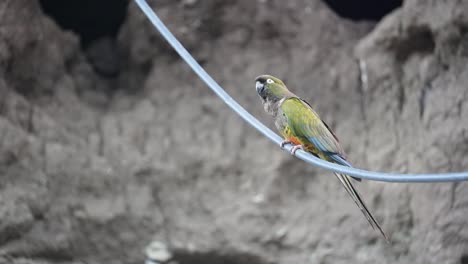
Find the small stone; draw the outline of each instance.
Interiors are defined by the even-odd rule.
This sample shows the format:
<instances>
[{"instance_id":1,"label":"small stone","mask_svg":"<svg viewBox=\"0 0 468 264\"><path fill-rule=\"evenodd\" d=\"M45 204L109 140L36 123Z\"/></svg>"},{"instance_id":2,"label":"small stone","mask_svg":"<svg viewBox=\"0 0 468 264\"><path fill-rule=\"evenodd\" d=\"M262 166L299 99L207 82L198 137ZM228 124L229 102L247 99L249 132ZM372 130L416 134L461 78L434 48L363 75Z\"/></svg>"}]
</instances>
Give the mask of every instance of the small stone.
<instances>
[{"instance_id":1,"label":"small stone","mask_svg":"<svg viewBox=\"0 0 468 264\"><path fill-rule=\"evenodd\" d=\"M275 236L274 234L276 240L282 240L287 236L288 230L286 227L283 227L279 229L275 232Z\"/></svg>"},{"instance_id":2,"label":"small stone","mask_svg":"<svg viewBox=\"0 0 468 264\"><path fill-rule=\"evenodd\" d=\"M147 257L149 260L153 260L159 262L165 262L172 258L172 255L169 250L166 244L163 243L159 241L152 241L146 248L146 253Z\"/></svg>"},{"instance_id":3,"label":"small stone","mask_svg":"<svg viewBox=\"0 0 468 264\"><path fill-rule=\"evenodd\" d=\"M256 195L252 198L252 202L256 204L264 203L265 201L265 196L262 194L258 194Z\"/></svg>"}]
</instances>

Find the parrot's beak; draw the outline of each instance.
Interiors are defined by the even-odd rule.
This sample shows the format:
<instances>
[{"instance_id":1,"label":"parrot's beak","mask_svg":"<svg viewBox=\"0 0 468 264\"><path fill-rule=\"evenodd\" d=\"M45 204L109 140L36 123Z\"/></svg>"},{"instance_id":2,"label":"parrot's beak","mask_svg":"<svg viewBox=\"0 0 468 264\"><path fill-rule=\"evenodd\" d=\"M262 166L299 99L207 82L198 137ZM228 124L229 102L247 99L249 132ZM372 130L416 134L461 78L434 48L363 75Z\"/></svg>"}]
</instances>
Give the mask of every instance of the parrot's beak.
<instances>
[{"instance_id":1,"label":"parrot's beak","mask_svg":"<svg viewBox=\"0 0 468 264\"><path fill-rule=\"evenodd\" d=\"M259 81L256 81L255 87L258 94L260 94L263 88L264 88L264 84Z\"/></svg>"}]
</instances>

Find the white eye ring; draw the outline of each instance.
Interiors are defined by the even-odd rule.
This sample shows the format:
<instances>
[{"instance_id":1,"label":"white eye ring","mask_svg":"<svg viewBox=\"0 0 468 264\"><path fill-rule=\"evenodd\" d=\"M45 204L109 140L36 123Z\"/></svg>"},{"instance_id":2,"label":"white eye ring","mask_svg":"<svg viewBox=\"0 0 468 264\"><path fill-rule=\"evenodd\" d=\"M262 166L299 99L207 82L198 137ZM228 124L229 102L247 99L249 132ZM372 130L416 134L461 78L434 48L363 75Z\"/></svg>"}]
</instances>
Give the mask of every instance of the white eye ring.
<instances>
[{"instance_id":1,"label":"white eye ring","mask_svg":"<svg viewBox=\"0 0 468 264\"><path fill-rule=\"evenodd\" d=\"M267 83L270 84L274 83L275 82L271 79L267 79Z\"/></svg>"}]
</instances>

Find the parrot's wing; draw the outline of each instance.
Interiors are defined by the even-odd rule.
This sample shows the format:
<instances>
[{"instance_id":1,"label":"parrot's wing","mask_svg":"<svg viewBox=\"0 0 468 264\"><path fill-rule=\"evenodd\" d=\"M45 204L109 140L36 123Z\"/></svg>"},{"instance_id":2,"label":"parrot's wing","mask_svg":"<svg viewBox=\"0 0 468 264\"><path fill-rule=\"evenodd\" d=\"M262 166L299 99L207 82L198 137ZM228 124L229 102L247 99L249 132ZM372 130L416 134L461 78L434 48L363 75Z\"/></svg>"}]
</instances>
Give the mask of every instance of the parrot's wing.
<instances>
[{"instance_id":1,"label":"parrot's wing","mask_svg":"<svg viewBox=\"0 0 468 264\"><path fill-rule=\"evenodd\" d=\"M307 102L297 97L292 97L285 100L281 106L282 110L288 117L288 124L296 135L307 140L334 162L344 166L353 167L347 160L343 149L342 149L336 136L328 126L327 124L322 121L318 115ZM351 177L360 183L361 178Z\"/></svg>"},{"instance_id":2,"label":"parrot's wing","mask_svg":"<svg viewBox=\"0 0 468 264\"><path fill-rule=\"evenodd\" d=\"M293 97L295 98L290 98L284 101L281 107L288 118L288 124L296 135L307 140L311 143L320 151L324 153L337 163L346 166L352 166L347 160L343 150L340 145L336 136L320 118L317 113L313 110L307 102L299 98Z\"/></svg>"},{"instance_id":3,"label":"parrot's wing","mask_svg":"<svg viewBox=\"0 0 468 264\"><path fill-rule=\"evenodd\" d=\"M339 140L335 133L333 131L328 125L329 124L325 123L322 119L322 122L330 132L338 143L339 141ZM311 110L315 112L310 104L305 100L301 98L299 98L302 102L306 104Z\"/></svg>"}]
</instances>

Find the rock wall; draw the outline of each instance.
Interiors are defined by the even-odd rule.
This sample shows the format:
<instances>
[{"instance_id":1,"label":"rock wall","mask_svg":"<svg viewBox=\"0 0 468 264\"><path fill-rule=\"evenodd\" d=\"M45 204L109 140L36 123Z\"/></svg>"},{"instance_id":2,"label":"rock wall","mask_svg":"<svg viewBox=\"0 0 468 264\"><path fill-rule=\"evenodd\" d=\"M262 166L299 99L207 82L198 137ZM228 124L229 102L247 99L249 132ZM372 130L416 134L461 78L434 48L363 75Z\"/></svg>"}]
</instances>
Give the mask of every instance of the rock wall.
<instances>
[{"instance_id":1,"label":"rock wall","mask_svg":"<svg viewBox=\"0 0 468 264\"><path fill-rule=\"evenodd\" d=\"M226 107L191 71L163 41L134 3L129 4L127 17L114 42L121 65L117 75L103 75L96 65L109 57L106 44L84 50L76 33L61 29L54 20L44 14L38 1L29 0L5 0L0 3L0 263L143 263L143 248L153 240L164 242L174 255L175 263L254 263L468 263L468 185L464 183L411 184L363 182L357 187L393 241L389 246L370 227L332 174L306 165L269 142ZM161 17L214 78L250 111L271 125L255 93L253 79L262 72L281 76L291 89L309 101L336 131L355 166L367 169L400 172L442 172L468 170L468 134L468 5L461 1L431 1L409 0L377 24L351 21L338 17L321 1L225 1L149 1ZM360 85L357 58L367 62L369 81L367 86Z\"/></svg>"}]
</instances>

